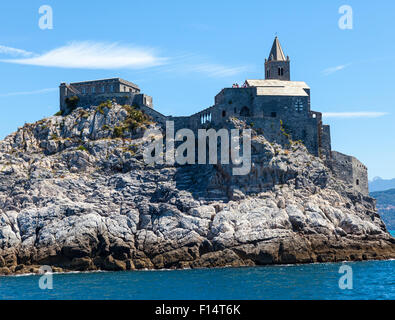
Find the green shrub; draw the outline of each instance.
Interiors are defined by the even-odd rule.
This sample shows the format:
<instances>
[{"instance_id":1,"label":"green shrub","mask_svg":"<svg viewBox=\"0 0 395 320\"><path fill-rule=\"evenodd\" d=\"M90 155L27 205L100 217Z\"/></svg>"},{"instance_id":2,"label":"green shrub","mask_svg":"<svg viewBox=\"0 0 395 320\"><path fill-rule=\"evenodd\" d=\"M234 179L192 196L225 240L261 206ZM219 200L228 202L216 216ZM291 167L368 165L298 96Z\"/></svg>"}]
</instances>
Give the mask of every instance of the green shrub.
<instances>
[{"instance_id":1,"label":"green shrub","mask_svg":"<svg viewBox=\"0 0 395 320\"><path fill-rule=\"evenodd\" d=\"M77 150L82 151L88 152L87 148L85 146L81 145L77 148Z\"/></svg>"},{"instance_id":2,"label":"green shrub","mask_svg":"<svg viewBox=\"0 0 395 320\"><path fill-rule=\"evenodd\" d=\"M55 116L63 116L63 111L62 110L58 111L58 112L53 115Z\"/></svg>"},{"instance_id":3,"label":"green shrub","mask_svg":"<svg viewBox=\"0 0 395 320\"><path fill-rule=\"evenodd\" d=\"M114 126L114 137L117 138L122 137L124 132L124 128L120 126L116 126L115 128Z\"/></svg>"},{"instance_id":4,"label":"green shrub","mask_svg":"<svg viewBox=\"0 0 395 320\"><path fill-rule=\"evenodd\" d=\"M147 115L140 110L137 110L136 108L129 105L124 105L123 108L127 111L127 115L122 125L114 127L113 136L115 138L123 137L125 131L130 131L149 123L150 119ZM104 127L103 125L103 129L105 129Z\"/></svg>"},{"instance_id":5,"label":"green shrub","mask_svg":"<svg viewBox=\"0 0 395 320\"><path fill-rule=\"evenodd\" d=\"M134 106L124 105L123 107L128 113L128 115L124 122L125 127L127 127L132 130L137 128L149 122L149 117L140 110L137 110Z\"/></svg>"},{"instance_id":6,"label":"green shrub","mask_svg":"<svg viewBox=\"0 0 395 320\"><path fill-rule=\"evenodd\" d=\"M97 109L98 112L102 114L104 114L104 108L106 108L111 109L112 107L112 102L109 100L106 101L101 103L100 104Z\"/></svg>"}]
</instances>

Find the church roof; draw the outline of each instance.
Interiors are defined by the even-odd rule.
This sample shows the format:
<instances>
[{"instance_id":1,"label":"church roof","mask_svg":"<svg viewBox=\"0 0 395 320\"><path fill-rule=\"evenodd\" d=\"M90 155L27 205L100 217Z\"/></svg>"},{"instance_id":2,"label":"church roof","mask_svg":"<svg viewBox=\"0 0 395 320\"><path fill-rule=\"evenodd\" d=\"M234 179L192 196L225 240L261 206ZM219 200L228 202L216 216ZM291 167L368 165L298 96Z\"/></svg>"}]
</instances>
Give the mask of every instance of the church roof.
<instances>
[{"instance_id":1,"label":"church roof","mask_svg":"<svg viewBox=\"0 0 395 320\"><path fill-rule=\"evenodd\" d=\"M295 96L304 97L309 96L303 88L293 87L257 87L257 95L260 96Z\"/></svg>"},{"instance_id":2,"label":"church roof","mask_svg":"<svg viewBox=\"0 0 395 320\"><path fill-rule=\"evenodd\" d=\"M307 91L306 93L305 89L311 89L305 82L299 81L294 81L272 80L246 80L245 84L248 87L257 87L257 95L280 96L308 96Z\"/></svg>"},{"instance_id":3,"label":"church roof","mask_svg":"<svg viewBox=\"0 0 395 320\"><path fill-rule=\"evenodd\" d=\"M286 61L286 58L283 51L277 36L276 36L271 50L269 56L268 60L271 61Z\"/></svg>"},{"instance_id":4,"label":"church roof","mask_svg":"<svg viewBox=\"0 0 395 320\"><path fill-rule=\"evenodd\" d=\"M251 80L246 80L246 85L249 87L297 87L305 89L310 89L310 88L305 82L301 81L291 81L279 80L271 79L273 80L253 79L249 79Z\"/></svg>"}]
</instances>

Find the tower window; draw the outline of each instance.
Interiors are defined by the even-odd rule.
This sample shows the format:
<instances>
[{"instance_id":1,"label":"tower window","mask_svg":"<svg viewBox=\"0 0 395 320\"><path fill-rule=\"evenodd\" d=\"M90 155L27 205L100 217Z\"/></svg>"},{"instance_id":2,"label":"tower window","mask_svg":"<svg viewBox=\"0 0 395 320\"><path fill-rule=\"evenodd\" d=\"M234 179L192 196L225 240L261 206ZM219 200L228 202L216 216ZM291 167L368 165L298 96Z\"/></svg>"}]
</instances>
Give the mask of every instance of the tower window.
<instances>
[{"instance_id":1,"label":"tower window","mask_svg":"<svg viewBox=\"0 0 395 320\"><path fill-rule=\"evenodd\" d=\"M298 112L302 112L304 109L303 101L300 99L298 99L295 103L295 110Z\"/></svg>"},{"instance_id":2,"label":"tower window","mask_svg":"<svg viewBox=\"0 0 395 320\"><path fill-rule=\"evenodd\" d=\"M356 181L356 185L359 186L360 182L358 178Z\"/></svg>"},{"instance_id":3,"label":"tower window","mask_svg":"<svg viewBox=\"0 0 395 320\"><path fill-rule=\"evenodd\" d=\"M226 115L226 111L224 109L222 112L222 117L225 117Z\"/></svg>"},{"instance_id":4,"label":"tower window","mask_svg":"<svg viewBox=\"0 0 395 320\"><path fill-rule=\"evenodd\" d=\"M284 70L281 66L279 69L278 67L278 74L279 76L283 76L284 74Z\"/></svg>"},{"instance_id":5,"label":"tower window","mask_svg":"<svg viewBox=\"0 0 395 320\"><path fill-rule=\"evenodd\" d=\"M267 73L267 78L270 78L270 70L267 70L266 75Z\"/></svg>"},{"instance_id":6,"label":"tower window","mask_svg":"<svg viewBox=\"0 0 395 320\"><path fill-rule=\"evenodd\" d=\"M276 112L271 112L271 116L272 118L276 118L277 114Z\"/></svg>"}]
</instances>

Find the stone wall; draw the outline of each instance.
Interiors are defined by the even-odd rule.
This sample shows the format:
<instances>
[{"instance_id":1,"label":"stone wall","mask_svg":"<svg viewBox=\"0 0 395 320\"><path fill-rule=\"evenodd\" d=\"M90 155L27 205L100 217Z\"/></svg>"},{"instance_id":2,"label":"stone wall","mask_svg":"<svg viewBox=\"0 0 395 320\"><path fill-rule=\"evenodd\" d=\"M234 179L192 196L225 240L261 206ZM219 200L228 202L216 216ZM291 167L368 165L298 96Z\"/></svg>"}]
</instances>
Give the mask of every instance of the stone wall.
<instances>
[{"instance_id":1,"label":"stone wall","mask_svg":"<svg viewBox=\"0 0 395 320\"><path fill-rule=\"evenodd\" d=\"M325 156L328 159L332 158L331 157L331 139L330 126L328 125L323 125L322 127L322 131L321 150L321 154Z\"/></svg>"},{"instance_id":2,"label":"stone wall","mask_svg":"<svg viewBox=\"0 0 395 320\"><path fill-rule=\"evenodd\" d=\"M227 88L222 90L215 98L215 105L196 114L191 117L191 124L193 128L200 126L206 122L210 122L213 126L217 126L224 122L231 117L243 119L253 124L254 129L264 132L265 137L270 141L274 142L283 141L283 136L288 135L290 139L303 142L311 153L318 156L322 145L321 133L322 117L321 113L313 112L310 111L310 101L309 92L306 92L306 96L280 96L258 95L256 86L247 88ZM328 143L326 139L326 150L328 147ZM203 115L204 122L200 121Z\"/></svg>"},{"instance_id":3,"label":"stone wall","mask_svg":"<svg viewBox=\"0 0 395 320\"><path fill-rule=\"evenodd\" d=\"M290 72L290 62L289 60L287 61L266 61L265 64L265 75L266 79L273 79L284 80L288 81L291 79ZM279 75L278 71L279 67L283 69L283 74Z\"/></svg>"},{"instance_id":4,"label":"stone wall","mask_svg":"<svg viewBox=\"0 0 395 320\"><path fill-rule=\"evenodd\" d=\"M332 151L332 159L328 161L332 170L336 177L347 183L351 188L360 192L365 195L369 195L368 178L368 174L367 167L360 162L359 160L352 156L346 155L336 151Z\"/></svg>"}]
</instances>

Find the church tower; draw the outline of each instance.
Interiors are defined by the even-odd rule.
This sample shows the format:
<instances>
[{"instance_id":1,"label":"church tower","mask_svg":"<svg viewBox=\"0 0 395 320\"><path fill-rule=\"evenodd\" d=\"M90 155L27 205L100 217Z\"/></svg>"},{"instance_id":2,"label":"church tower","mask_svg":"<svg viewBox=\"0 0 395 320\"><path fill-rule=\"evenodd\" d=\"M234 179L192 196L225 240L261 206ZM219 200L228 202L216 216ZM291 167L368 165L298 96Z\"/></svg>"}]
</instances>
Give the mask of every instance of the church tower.
<instances>
[{"instance_id":1,"label":"church tower","mask_svg":"<svg viewBox=\"0 0 395 320\"><path fill-rule=\"evenodd\" d=\"M286 58L285 56L277 36L276 36L271 50L268 59L265 59L265 80L269 80L273 79L280 80L290 81L290 60L288 56Z\"/></svg>"}]
</instances>

